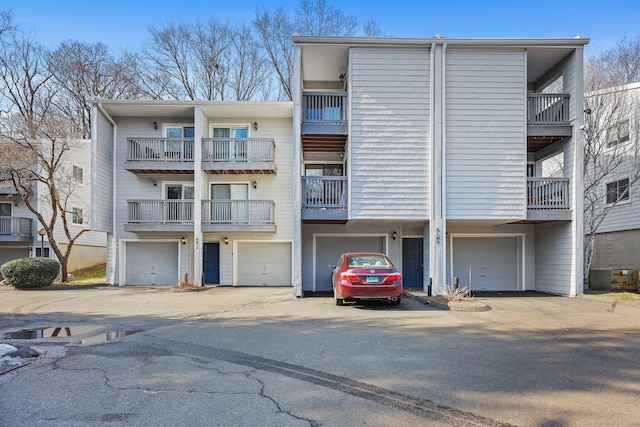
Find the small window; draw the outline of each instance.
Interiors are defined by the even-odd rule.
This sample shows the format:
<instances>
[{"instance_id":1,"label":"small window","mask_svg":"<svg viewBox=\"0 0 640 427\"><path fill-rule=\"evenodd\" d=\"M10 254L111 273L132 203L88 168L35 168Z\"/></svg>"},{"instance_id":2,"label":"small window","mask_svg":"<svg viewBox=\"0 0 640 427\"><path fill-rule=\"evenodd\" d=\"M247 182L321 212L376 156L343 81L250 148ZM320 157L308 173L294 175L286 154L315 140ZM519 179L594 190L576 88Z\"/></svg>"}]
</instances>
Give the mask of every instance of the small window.
<instances>
[{"instance_id":1,"label":"small window","mask_svg":"<svg viewBox=\"0 0 640 427\"><path fill-rule=\"evenodd\" d=\"M625 120L619 122L615 125L611 127L607 130L608 141L607 143L608 147L611 147L621 143L629 141L630 137L630 125L629 120Z\"/></svg>"},{"instance_id":2,"label":"small window","mask_svg":"<svg viewBox=\"0 0 640 427\"><path fill-rule=\"evenodd\" d=\"M35 256L37 257L41 257L42 255L42 249L39 247L37 247L35 251ZM50 256L50 248L44 248L44 256L45 258L49 258Z\"/></svg>"},{"instance_id":3,"label":"small window","mask_svg":"<svg viewBox=\"0 0 640 427\"><path fill-rule=\"evenodd\" d=\"M83 168L74 165L73 168L73 180L77 183L83 184Z\"/></svg>"},{"instance_id":4,"label":"small window","mask_svg":"<svg viewBox=\"0 0 640 427\"><path fill-rule=\"evenodd\" d=\"M72 215L72 223L80 225L83 224L83 209L77 208L73 208Z\"/></svg>"},{"instance_id":5,"label":"small window","mask_svg":"<svg viewBox=\"0 0 640 427\"><path fill-rule=\"evenodd\" d=\"M0 203L0 217L10 217L12 213L12 208L11 203Z\"/></svg>"},{"instance_id":6,"label":"small window","mask_svg":"<svg viewBox=\"0 0 640 427\"><path fill-rule=\"evenodd\" d=\"M606 200L607 204L613 204L621 201L625 201L629 200L629 179L627 178L614 182L606 184Z\"/></svg>"}]
</instances>

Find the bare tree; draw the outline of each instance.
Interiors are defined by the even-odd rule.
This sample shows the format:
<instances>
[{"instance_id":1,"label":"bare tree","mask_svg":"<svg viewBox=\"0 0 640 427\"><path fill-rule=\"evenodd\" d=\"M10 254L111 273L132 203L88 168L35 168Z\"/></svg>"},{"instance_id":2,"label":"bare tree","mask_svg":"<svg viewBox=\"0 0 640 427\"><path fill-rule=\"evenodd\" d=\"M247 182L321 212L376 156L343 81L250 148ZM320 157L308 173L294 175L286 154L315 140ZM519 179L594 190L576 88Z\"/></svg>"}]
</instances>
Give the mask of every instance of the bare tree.
<instances>
[{"instance_id":1,"label":"bare tree","mask_svg":"<svg viewBox=\"0 0 640 427\"><path fill-rule=\"evenodd\" d=\"M232 39L234 55L230 70L229 81L230 91L235 99L244 101L256 98L267 82L269 77L267 61L254 36L250 27L243 24L234 30Z\"/></svg>"},{"instance_id":2,"label":"bare tree","mask_svg":"<svg viewBox=\"0 0 640 427\"><path fill-rule=\"evenodd\" d=\"M630 188L640 183L640 146L636 136L640 130L640 123L638 106L640 101L640 88L633 89L626 85L612 87L605 89L600 88L611 82L610 68L599 68L602 58L595 58L588 63L585 84L587 91L585 98L584 149L584 215L585 227L584 256L584 276L587 281L594 253L596 235L603 222L614 208L621 202L630 199ZM611 53L606 51L605 56Z\"/></svg>"},{"instance_id":3,"label":"bare tree","mask_svg":"<svg viewBox=\"0 0 640 427\"><path fill-rule=\"evenodd\" d=\"M106 45L98 43L92 45L76 41L67 41L61 43L55 51L49 53L47 57L47 64L54 81L60 89L56 98L56 107L70 118L84 138L88 138L90 134L90 106L88 102L90 98L100 97L114 99L138 97L136 82L132 74L122 61L117 60L109 53Z\"/></svg>"},{"instance_id":4,"label":"bare tree","mask_svg":"<svg viewBox=\"0 0 640 427\"><path fill-rule=\"evenodd\" d=\"M72 174L73 170L70 155L74 144L78 144L74 134L69 132L69 119L63 115L48 112L45 116L39 116L35 134L31 135L32 125L26 123L24 118L18 112L3 120L0 135L3 139L0 143L0 170L3 171L1 180L3 185L12 187L22 199L27 209L33 213L46 233L51 248L61 264L61 281L66 282L68 278L68 260L77 239L89 229L83 228L75 233L70 226L71 218L79 213L73 211L72 205L76 184ZM65 249L56 239L55 230L62 230L66 238Z\"/></svg>"},{"instance_id":5,"label":"bare tree","mask_svg":"<svg viewBox=\"0 0 640 427\"><path fill-rule=\"evenodd\" d=\"M294 53L291 38L294 34L313 36L355 36L359 30L358 18L352 15L347 15L339 8L331 5L325 0L301 0L291 16L282 6L272 10L264 8L258 8L253 23L255 29L258 34L261 45L267 56L273 71L280 85L278 99L292 100L293 67ZM362 34L373 37L382 35L379 24L372 20L367 20L364 24Z\"/></svg>"}]
</instances>

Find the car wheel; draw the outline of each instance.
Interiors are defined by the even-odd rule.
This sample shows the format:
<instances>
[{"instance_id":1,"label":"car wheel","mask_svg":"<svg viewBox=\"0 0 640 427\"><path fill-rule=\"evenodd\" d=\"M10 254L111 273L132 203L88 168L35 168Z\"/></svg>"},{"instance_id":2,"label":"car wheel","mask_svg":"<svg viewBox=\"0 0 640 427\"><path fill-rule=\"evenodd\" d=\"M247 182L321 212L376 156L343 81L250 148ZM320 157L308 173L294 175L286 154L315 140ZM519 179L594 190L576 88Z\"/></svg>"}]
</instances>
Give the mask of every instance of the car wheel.
<instances>
[{"instance_id":1,"label":"car wheel","mask_svg":"<svg viewBox=\"0 0 640 427\"><path fill-rule=\"evenodd\" d=\"M336 305L339 306L343 306L344 304L344 299L337 298L337 295L334 289L334 300Z\"/></svg>"},{"instance_id":2,"label":"car wheel","mask_svg":"<svg viewBox=\"0 0 640 427\"><path fill-rule=\"evenodd\" d=\"M401 297L398 297L396 301L393 301L389 300L389 305L395 306L399 306L401 302Z\"/></svg>"}]
</instances>

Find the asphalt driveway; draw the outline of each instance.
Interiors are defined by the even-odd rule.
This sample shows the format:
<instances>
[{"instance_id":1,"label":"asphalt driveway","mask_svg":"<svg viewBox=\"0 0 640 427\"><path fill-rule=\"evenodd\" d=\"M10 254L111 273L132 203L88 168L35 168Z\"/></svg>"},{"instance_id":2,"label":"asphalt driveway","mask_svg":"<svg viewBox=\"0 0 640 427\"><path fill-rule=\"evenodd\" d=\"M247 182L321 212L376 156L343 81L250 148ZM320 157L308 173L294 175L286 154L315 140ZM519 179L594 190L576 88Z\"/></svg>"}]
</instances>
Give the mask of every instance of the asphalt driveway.
<instances>
[{"instance_id":1,"label":"asphalt driveway","mask_svg":"<svg viewBox=\"0 0 640 427\"><path fill-rule=\"evenodd\" d=\"M539 426L632 425L640 420L640 305L587 298L567 298L538 295L523 297L481 297L492 309L484 312L441 311L405 297L400 308L377 305L335 307L332 298L293 298L290 288L213 288L196 292L171 292L169 288L95 287L30 291L0 290L0 335L31 328L49 337L32 339L3 339L0 343L25 343L43 353L30 364L0 375L0 425L125 425L326 426L506 425ZM60 327L56 337L49 336Z\"/></svg>"}]
</instances>

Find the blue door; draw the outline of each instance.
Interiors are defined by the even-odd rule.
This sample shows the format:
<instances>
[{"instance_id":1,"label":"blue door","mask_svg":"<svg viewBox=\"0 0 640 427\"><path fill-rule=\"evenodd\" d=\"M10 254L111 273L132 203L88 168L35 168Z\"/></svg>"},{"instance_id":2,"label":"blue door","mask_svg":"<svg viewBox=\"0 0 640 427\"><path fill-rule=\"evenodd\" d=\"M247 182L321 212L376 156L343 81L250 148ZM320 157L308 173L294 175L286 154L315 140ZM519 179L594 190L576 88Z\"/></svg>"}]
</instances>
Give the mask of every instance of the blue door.
<instances>
[{"instance_id":1,"label":"blue door","mask_svg":"<svg viewBox=\"0 0 640 427\"><path fill-rule=\"evenodd\" d=\"M423 288L423 238L403 238L402 266L403 286L406 288Z\"/></svg>"},{"instance_id":2,"label":"blue door","mask_svg":"<svg viewBox=\"0 0 640 427\"><path fill-rule=\"evenodd\" d=\"M220 249L219 243L205 243L204 246L203 260L204 282L206 284L220 284L219 271L220 256L219 247Z\"/></svg>"}]
</instances>

